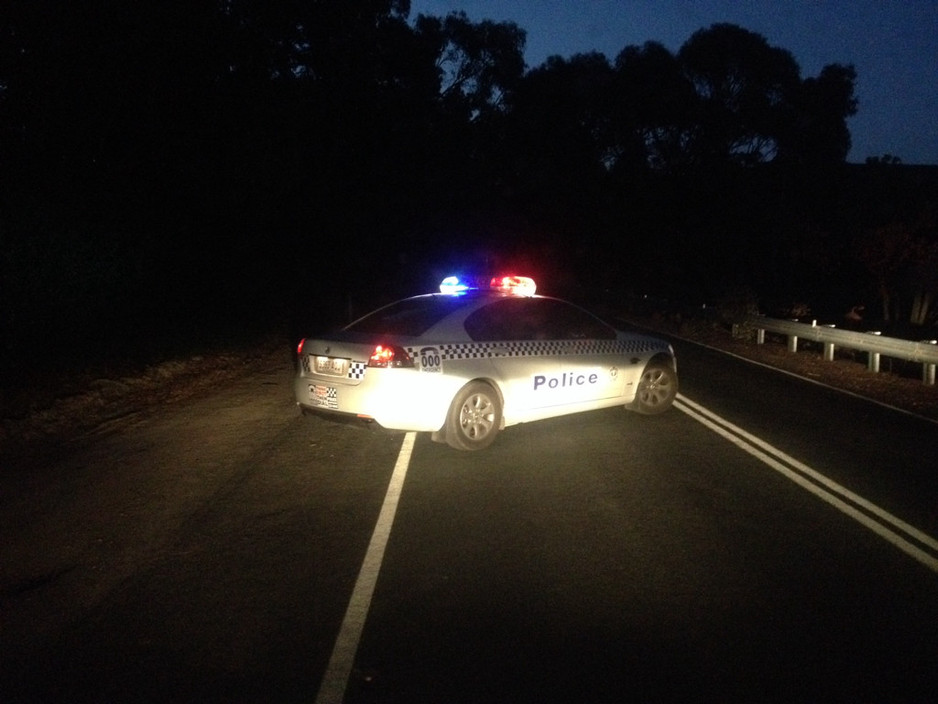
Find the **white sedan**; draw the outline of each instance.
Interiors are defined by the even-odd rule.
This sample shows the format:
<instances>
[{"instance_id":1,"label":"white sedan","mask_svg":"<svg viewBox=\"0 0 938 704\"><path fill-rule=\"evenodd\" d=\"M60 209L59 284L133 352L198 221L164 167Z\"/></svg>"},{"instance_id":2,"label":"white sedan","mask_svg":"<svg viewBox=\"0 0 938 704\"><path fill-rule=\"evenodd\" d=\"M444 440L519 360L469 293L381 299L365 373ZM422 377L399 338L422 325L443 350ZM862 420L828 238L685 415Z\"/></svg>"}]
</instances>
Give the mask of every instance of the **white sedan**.
<instances>
[{"instance_id":1,"label":"white sedan","mask_svg":"<svg viewBox=\"0 0 938 704\"><path fill-rule=\"evenodd\" d=\"M330 335L300 340L294 390L297 404L303 411L358 417L390 429L431 432L433 439L463 450L477 450L489 446L499 431L510 425L618 405L649 415L667 411L677 394L678 383L673 349L666 341L619 331L574 304L556 298L534 295L535 283L524 276L495 277L484 288L467 286L453 276L443 281L440 292L407 298L378 309Z\"/></svg>"}]
</instances>

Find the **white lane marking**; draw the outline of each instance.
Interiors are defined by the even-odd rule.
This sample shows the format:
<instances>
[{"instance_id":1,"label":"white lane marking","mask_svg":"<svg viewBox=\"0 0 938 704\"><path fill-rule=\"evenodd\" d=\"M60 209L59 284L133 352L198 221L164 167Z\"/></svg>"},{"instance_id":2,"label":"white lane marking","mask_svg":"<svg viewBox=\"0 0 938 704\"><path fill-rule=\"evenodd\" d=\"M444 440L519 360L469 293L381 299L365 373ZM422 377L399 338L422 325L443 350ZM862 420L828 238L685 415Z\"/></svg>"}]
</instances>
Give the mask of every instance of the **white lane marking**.
<instances>
[{"instance_id":1,"label":"white lane marking","mask_svg":"<svg viewBox=\"0 0 938 704\"><path fill-rule=\"evenodd\" d=\"M342 702L372 598L412 453L416 433L408 432L404 438L380 513L354 588L316 699L316 704L338 704Z\"/></svg>"},{"instance_id":2,"label":"white lane marking","mask_svg":"<svg viewBox=\"0 0 938 704\"><path fill-rule=\"evenodd\" d=\"M675 407L717 433L792 481L855 520L932 570L938 573L938 557L928 552L938 553L938 541L795 459L682 395L678 395ZM908 539L916 541L917 545Z\"/></svg>"}]
</instances>

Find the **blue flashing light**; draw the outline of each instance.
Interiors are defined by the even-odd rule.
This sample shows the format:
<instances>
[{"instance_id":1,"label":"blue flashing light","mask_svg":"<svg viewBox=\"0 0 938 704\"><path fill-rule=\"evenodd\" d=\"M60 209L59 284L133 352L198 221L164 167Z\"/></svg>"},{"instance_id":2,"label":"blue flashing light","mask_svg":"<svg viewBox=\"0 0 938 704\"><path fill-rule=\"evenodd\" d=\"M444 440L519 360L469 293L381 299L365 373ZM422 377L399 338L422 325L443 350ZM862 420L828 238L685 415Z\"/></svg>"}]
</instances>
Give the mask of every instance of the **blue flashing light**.
<instances>
[{"instance_id":1,"label":"blue flashing light","mask_svg":"<svg viewBox=\"0 0 938 704\"><path fill-rule=\"evenodd\" d=\"M448 276L440 283L440 292L448 294L458 294L469 290L471 287L464 283L456 276Z\"/></svg>"}]
</instances>

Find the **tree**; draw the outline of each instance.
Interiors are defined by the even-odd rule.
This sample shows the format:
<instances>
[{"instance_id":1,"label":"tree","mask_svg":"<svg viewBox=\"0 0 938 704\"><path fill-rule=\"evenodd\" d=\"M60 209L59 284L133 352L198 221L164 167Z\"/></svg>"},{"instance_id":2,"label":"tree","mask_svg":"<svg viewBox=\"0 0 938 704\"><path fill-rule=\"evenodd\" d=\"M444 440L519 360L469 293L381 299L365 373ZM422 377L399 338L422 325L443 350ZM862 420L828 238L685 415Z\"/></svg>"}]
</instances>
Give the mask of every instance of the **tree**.
<instances>
[{"instance_id":1,"label":"tree","mask_svg":"<svg viewBox=\"0 0 938 704\"><path fill-rule=\"evenodd\" d=\"M900 221L894 221L870 231L861 241L857 251L857 256L873 277L881 301L883 320L887 322L899 321L899 299L901 292L907 291L911 297L909 322L914 325L924 325L927 321L938 290L938 240L933 221L929 229L928 221L921 220L911 225Z\"/></svg>"},{"instance_id":2,"label":"tree","mask_svg":"<svg viewBox=\"0 0 938 704\"><path fill-rule=\"evenodd\" d=\"M915 259L912 264L910 275L910 282L912 289L912 299L910 311L910 323L917 326L925 326L934 314L934 304L938 295L938 242L933 241L919 240Z\"/></svg>"},{"instance_id":3,"label":"tree","mask_svg":"<svg viewBox=\"0 0 938 704\"><path fill-rule=\"evenodd\" d=\"M806 78L793 92L791 98L791 114L779 139L779 160L809 165L844 163L851 146L851 137L845 121L857 112L857 101L853 94L856 75L854 67L832 64L824 67L817 78Z\"/></svg>"},{"instance_id":4,"label":"tree","mask_svg":"<svg viewBox=\"0 0 938 704\"><path fill-rule=\"evenodd\" d=\"M924 326L934 315L934 304L938 295L938 203L925 204L914 226L915 234L911 256L909 279L911 298L910 323L917 326Z\"/></svg>"},{"instance_id":5,"label":"tree","mask_svg":"<svg viewBox=\"0 0 938 704\"><path fill-rule=\"evenodd\" d=\"M576 54L568 59L553 55L542 65L528 72L519 88L512 113L509 146L515 157L512 169L523 192L536 193L553 207L593 192L615 158L610 106L613 70L605 56L598 53Z\"/></svg>"},{"instance_id":6,"label":"tree","mask_svg":"<svg viewBox=\"0 0 938 704\"><path fill-rule=\"evenodd\" d=\"M694 130L694 112L697 97L694 85L687 77L676 57L659 42L647 42L642 46L627 46L616 58L612 101L613 119L616 133L615 148L617 167L637 169L650 168L657 171L681 171L685 165L688 145Z\"/></svg>"},{"instance_id":7,"label":"tree","mask_svg":"<svg viewBox=\"0 0 938 704\"><path fill-rule=\"evenodd\" d=\"M678 58L686 74L695 86L699 101L697 117L698 132L691 146L696 159L701 162L732 160L742 164L751 164L769 161L775 156L793 93L799 84L800 70L789 51L769 46L763 36L730 24L717 24L694 33L679 51Z\"/></svg>"},{"instance_id":8,"label":"tree","mask_svg":"<svg viewBox=\"0 0 938 704\"><path fill-rule=\"evenodd\" d=\"M883 321L890 322L895 318L894 301L898 284L897 277L912 256L913 239L908 229L901 224L896 222L870 230L860 242L856 253L858 258L872 276L880 298Z\"/></svg>"},{"instance_id":9,"label":"tree","mask_svg":"<svg viewBox=\"0 0 938 704\"><path fill-rule=\"evenodd\" d=\"M495 22L487 20L473 24L463 12L454 12L441 19L424 15L418 16L415 26L419 35L437 45L436 64L440 80L440 98L445 104L462 113L469 119L477 119L486 112L507 110L511 93L515 90L524 72L523 54L526 38L525 32L512 22Z\"/></svg>"},{"instance_id":10,"label":"tree","mask_svg":"<svg viewBox=\"0 0 938 704\"><path fill-rule=\"evenodd\" d=\"M865 164L873 166L896 166L902 163L902 161L900 157L888 153L881 156L870 156L865 159Z\"/></svg>"}]
</instances>

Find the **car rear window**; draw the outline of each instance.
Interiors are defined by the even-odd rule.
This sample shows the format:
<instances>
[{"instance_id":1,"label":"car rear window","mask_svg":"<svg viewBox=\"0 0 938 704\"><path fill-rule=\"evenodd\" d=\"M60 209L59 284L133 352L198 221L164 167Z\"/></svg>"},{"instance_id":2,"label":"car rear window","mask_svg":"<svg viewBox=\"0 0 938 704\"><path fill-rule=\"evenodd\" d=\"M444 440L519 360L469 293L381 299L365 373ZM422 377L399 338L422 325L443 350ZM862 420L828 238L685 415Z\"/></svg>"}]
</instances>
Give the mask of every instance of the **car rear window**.
<instances>
[{"instance_id":1,"label":"car rear window","mask_svg":"<svg viewBox=\"0 0 938 704\"><path fill-rule=\"evenodd\" d=\"M444 295L427 295L401 300L379 309L350 324L344 330L360 333L402 336L419 336L465 303L463 298Z\"/></svg>"}]
</instances>

